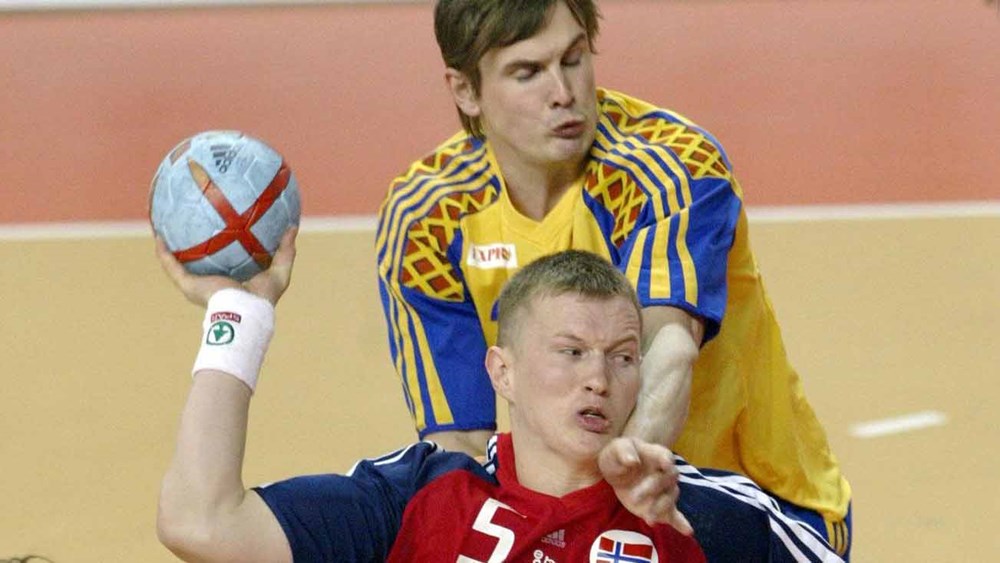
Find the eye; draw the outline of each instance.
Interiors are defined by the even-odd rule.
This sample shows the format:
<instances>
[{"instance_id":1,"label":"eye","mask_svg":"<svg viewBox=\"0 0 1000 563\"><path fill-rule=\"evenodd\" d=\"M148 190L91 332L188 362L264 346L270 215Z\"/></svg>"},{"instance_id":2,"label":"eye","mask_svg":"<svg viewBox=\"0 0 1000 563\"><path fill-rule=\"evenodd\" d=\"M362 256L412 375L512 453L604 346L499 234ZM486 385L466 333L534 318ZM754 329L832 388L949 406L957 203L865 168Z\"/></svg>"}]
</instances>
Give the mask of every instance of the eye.
<instances>
[{"instance_id":1,"label":"eye","mask_svg":"<svg viewBox=\"0 0 1000 563\"><path fill-rule=\"evenodd\" d=\"M582 59L583 55L583 51L579 49L572 51L565 56L562 61L563 66L573 67L579 65Z\"/></svg>"},{"instance_id":2,"label":"eye","mask_svg":"<svg viewBox=\"0 0 1000 563\"><path fill-rule=\"evenodd\" d=\"M626 366L630 366L636 363L636 356L631 353L627 352L619 352L612 356L613 361L619 365Z\"/></svg>"},{"instance_id":3,"label":"eye","mask_svg":"<svg viewBox=\"0 0 1000 563\"><path fill-rule=\"evenodd\" d=\"M532 79L539 71L539 67L532 65L525 65L517 68L513 74L515 79L522 82Z\"/></svg>"},{"instance_id":4,"label":"eye","mask_svg":"<svg viewBox=\"0 0 1000 563\"><path fill-rule=\"evenodd\" d=\"M583 356L583 350L579 348L573 347L569 347L559 350L562 354L573 357L579 357Z\"/></svg>"}]
</instances>

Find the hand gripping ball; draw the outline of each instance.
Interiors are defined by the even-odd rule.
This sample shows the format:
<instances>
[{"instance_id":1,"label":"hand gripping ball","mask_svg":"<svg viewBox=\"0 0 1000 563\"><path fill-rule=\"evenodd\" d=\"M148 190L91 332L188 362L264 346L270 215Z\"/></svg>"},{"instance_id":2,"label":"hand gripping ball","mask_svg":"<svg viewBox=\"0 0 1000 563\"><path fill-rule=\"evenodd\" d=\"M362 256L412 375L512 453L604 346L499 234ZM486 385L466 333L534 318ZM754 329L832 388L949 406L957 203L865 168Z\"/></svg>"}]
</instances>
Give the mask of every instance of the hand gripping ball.
<instances>
[{"instance_id":1,"label":"hand gripping ball","mask_svg":"<svg viewBox=\"0 0 1000 563\"><path fill-rule=\"evenodd\" d=\"M151 183L149 215L154 229L177 259L192 273L206 275L222 275L243 281L268 268L284 233L289 226L298 224L301 213L299 190L294 175L279 153L262 141L237 131L205 131L184 140L170 151L161 163Z\"/></svg>"}]
</instances>

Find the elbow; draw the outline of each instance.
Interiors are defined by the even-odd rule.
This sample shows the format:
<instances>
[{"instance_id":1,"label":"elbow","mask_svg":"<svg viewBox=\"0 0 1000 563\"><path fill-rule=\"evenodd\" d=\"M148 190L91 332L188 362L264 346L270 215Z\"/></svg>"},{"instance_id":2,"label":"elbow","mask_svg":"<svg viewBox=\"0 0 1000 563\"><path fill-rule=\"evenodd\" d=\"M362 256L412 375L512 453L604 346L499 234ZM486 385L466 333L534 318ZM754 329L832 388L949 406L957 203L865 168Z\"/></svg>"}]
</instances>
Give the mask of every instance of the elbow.
<instances>
[{"instance_id":1,"label":"elbow","mask_svg":"<svg viewBox=\"0 0 1000 563\"><path fill-rule=\"evenodd\" d=\"M202 547L209 543L207 535L192 523L167 512L163 511L162 506L157 515L156 529L157 537L161 544L183 561L200 561L199 554L203 553Z\"/></svg>"},{"instance_id":2,"label":"elbow","mask_svg":"<svg viewBox=\"0 0 1000 563\"><path fill-rule=\"evenodd\" d=\"M183 533L181 529L164 522L164 521L158 518L157 527L157 537L161 544L182 561L194 561L194 555L198 551L194 549L189 537Z\"/></svg>"},{"instance_id":3,"label":"elbow","mask_svg":"<svg viewBox=\"0 0 1000 563\"><path fill-rule=\"evenodd\" d=\"M212 532L213 527L210 519L204 515L173 498L165 490L161 494L157 511L156 526L157 537L161 544L183 561L211 561L209 555L213 545Z\"/></svg>"},{"instance_id":4,"label":"elbow","mask_svg":"<svg viewBox=\"0 0 1000 563\"><path fill-rule=\"evenodd\" d=\"M700 353L700 338L686 327L674 324L661 327L657 332L650 347L647 351L647 356L652 356L667 369L688 369L697 359Z\"/></svg>"},{"instance_id":5,"label":"elbow","mask_svg":"<svg viewBox=\"0 0 1000 563\"><path fill-rule=\"evenodd\" d=\"M644 351L655 354L663 354L687 361L693 362L697 357L705 335L705 321L682 310L671 307L663 306L643 308L643 347Z\"/></svg>"}]
</instances>

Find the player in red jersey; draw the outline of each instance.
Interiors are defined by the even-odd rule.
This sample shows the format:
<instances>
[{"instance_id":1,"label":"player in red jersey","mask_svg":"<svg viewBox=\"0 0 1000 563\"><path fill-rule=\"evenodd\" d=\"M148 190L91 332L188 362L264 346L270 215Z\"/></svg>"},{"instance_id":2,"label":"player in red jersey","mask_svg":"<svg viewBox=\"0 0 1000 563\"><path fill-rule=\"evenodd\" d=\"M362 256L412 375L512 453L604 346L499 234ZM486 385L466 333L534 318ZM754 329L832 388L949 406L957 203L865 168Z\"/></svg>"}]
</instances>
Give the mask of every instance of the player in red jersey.
<instances>
[{"instance_id":1,"label":"player in red jersey","mask_svg":"<svg viewBox=\"0 0 1000 563\"><path fill-rule=\"evenodd\" d=\"M486 363L494 387L509 403L512 432L491 439L486 464L425 441L382 458L361 462L347 475L304 476L249 490L240 480L249 404L273 326L273 306L288 286L294 254L294 231L289 231L270 268L242 286L227 278L191 276L159 242L158 255L169 276L192 302L207 305L203 345L195 363L193 384L182 416L176 452L162 484L157 531L164 544L183 559L202 561L458 561L592 562L721 561L839 561L809 526L784 518L772 500L746 479L732 474L708 476L672 456L664 447L620 436L638 396L641 317L636 295L625 277L598 255L573 250L535 261L508 284L499 304L501 332L497 346L489 348Z\"/></svg>"}]
</instances>

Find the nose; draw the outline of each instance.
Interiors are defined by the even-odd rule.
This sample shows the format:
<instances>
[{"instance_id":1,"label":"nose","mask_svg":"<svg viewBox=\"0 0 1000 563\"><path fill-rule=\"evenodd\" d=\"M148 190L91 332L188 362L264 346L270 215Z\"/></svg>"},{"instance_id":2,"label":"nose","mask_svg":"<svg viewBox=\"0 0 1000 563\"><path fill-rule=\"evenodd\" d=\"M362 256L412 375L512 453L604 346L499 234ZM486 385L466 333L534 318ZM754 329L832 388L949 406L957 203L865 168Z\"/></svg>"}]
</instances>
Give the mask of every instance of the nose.
<instances>
[{"instance_id":1,"label":"nose","mask_svg":"<svg viewBox=\"0 0 1000 563\"><path fill-rule=\"evenodd\" d=\"M553 70L553 80L551 98L552 107L568 107L572 105L574 101L574 96L569 84L568 77L561 67Z\"/></svg>"},{"instance_id":2,"label":"nose","mask_svg":"<svg viewBox=\"0 0 1000 563\"><path fill-rule=\"evenodd\" d=\"M610 375L609 367L605 359L603 354L596 354L588 360L584 368L584 385L586 390L595 394L602 396L607 395L608 391Z\"/></svg>"}]
</instances>

